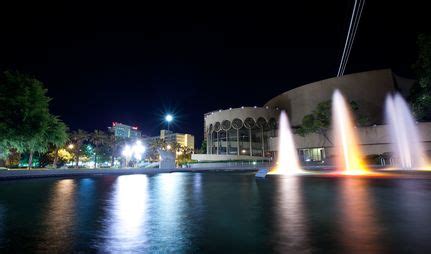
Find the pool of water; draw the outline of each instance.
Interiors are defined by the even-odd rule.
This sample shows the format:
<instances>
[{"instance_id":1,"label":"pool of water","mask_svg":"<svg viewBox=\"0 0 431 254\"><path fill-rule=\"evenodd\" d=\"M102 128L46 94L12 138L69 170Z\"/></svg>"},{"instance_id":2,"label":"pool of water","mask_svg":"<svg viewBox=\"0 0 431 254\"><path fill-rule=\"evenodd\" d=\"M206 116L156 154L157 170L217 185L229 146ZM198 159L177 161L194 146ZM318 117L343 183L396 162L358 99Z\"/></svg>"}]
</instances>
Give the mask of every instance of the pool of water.
<instances>
[{"instance_id":1,"label":"pool of water","mask_svg":"<svg viewBox=\"0 0 431 254\"><path fill-rule=\"evenodd\" d=\"M329 253L425 253L431 251L431 181L423 179L387 179L299 177L271 176L264 180L256 180L251 173L173 173L149 176L143 175L103 176L87 178L73 178L61 179L55 178L7 181L0 181L0 252L18 253L33 252L85 252L114 253L137 252L178 253Z\"/></svg>"}]
</instances>

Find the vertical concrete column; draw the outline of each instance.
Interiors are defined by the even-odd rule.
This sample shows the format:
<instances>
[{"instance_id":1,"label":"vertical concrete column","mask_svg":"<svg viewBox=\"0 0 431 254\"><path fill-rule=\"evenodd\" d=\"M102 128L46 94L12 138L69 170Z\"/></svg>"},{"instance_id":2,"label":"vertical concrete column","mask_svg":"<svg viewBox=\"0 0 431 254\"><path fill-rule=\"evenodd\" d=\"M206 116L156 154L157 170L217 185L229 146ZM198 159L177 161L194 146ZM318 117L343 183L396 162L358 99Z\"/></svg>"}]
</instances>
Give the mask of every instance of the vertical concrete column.
<instances>
[{"instance_id":1,"label":"vertical concrete column","mask_svg":"<svg viewBox=\"0 0 431 254\"><path fill-rule=\"evenodd\" d=\"M229 147L228 131L229 130L226 130L226 155L230 154L228 153Z\"/></svg>"},{"instance_id":2,"label":"vertical concrete column","mask_svg":"<svg viewBox=\"0 0 431 254\"><path fill-rule=\"evenodd\" d=\"M207 154L212 154L212 149L211 142L212 134L209 130L207 137Z\"/></svg>"},{"instance_id":3,"label":"vertical concrete column","mask_svg":"<svg viewBox=\"0 0 431 254\"><path fill-rule=\"evenodd\" d=\"M262 151L262 157L266 156L265 155L264 136L264 128L262 125L261 131L261 135Z\"/></svg>"},{"instance_id":4,"label":"vertical concrete column","mask_svg":"<svg viewBox=\"0 0 431 254\"><path fill-rule=\"evenodd\" d=\"M239 133L239 129L237 129L237 153L238 157L240 154L240 150L239 143L240 145L239 138L240 140Z\"/></svg>"},{"instance_id":5,"label":"vertical concrete column","mask_svg":"<svg viewBox=\"0 0 431 254\"><path fill-rule=\"evenodd\" d=\"M219 155L220 145L219 132L217 132L217 155Z\"/></svg>"},{"instance_id":6,"label":"vertical concrete column","mask_svg":"<svg viewBox=\"0 0 431 254\"><path fill-rule=\"evenodd\" d=\"M253 156L252 145L252 130L250 127L249 132L249 142L250 156Z\"/></svg>"}]
</instances>

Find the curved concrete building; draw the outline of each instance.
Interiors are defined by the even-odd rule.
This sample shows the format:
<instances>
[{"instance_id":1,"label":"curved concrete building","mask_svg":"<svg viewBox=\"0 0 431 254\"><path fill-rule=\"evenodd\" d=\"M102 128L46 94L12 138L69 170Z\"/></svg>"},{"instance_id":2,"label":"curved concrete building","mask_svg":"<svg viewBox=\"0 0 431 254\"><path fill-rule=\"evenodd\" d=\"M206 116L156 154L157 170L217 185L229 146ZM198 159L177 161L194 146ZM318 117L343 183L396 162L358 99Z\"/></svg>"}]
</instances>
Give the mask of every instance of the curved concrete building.
<instances>
[{"instance_id":1,"label":"curved concrete building","mask_svg":"<svg viewBox=\"0 0 431 254\"><path fill-rule=\"evenodd\" d=\"M195 158L199 160L199 156L211 160L220 159L224 160L263 157L273 157L277 149L277 122L280 111L285 109L293 127L301 125L304 116L311 113L319 103L330 100L334 91L338 88L349 101L355 101L359 107L359 114L366 116L369 120L370 127L359 128L361 141L365 150L364 154L379 154L391 151L383 126L379 127L384 121L383 112L384 102L387 94L397 91L406 96L415 81L395 76L390 69L384 69L358 73L326 79L301 86L285 92L271 99L262 107L246 107L215 111L205 114L205 138L207 142L207 155L196 155ZM304 161L321 161L332 154L332 144L326 142L324 138L316 134L311 134L304 137L295 135L294 139L300 156ZM431 140L424 142L429 142L431 147Z\"/></svg>"},{"instance_id":2,"label":"curved concrete building","mask_svg":"<svg viewBox=\"0 0 431 254\"><path fill-rule=\"evenodd\" d=\"M275 136L275 131L277 127L277 121L279 110L266 107L242 107L240 108L232 108L225 110L221 110L207 113L204 117L205 123L205 138L207 141L207 154L223 155L230 156L253 156L266 157L269 149L269 143L268 139Z\"/></svg>"},{"instance_id":3,"label":"curved concrete building","mask_svg":"<svg viewBox=\"0 0 431 254\"><path fill-rule=\"evenodd\" d=\"M311 113L316 107L318 103L326 101L331 99L334 90L339 89L348 100L357 102L359 106L359 114L367 116L371 124L381 124L383 121L383 113L382 106L385 100L387 94L396 90L407 91L414 81L395 77L390 69L383 69L346 75L341 77L336 77L323 80L301 86L283 93L268 101L265 105L271 108L277 107L286 111L289 116L292 126L296 126L300 125L304 116Z\"/></svg>"}]
</instances>

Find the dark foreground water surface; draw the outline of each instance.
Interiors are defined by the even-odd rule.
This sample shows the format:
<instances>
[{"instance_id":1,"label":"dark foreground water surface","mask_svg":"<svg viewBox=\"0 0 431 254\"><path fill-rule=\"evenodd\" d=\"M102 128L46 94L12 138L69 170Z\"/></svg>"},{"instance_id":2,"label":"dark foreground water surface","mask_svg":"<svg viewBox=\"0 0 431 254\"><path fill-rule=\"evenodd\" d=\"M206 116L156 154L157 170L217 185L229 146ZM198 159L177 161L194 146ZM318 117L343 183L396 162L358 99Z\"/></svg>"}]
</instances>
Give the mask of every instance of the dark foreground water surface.
<instances>
[{"instance_id":1,"label":"dark foreground water surface","mask_svg":"<svg viewBox=\"0 0 431 254\"><path fill-rule=\"evenodd\" d=\"M280 177L272 176L264 180L256 180L251 173L173 173L149 176L143 175L108 176L62 179L55 178L7 181L0 181L0 252L16 253L37 252L47 252L150 253L327 253L431 253L431 181L416 179L385 179L298 177Z\"/></svg>"}]
</instances>

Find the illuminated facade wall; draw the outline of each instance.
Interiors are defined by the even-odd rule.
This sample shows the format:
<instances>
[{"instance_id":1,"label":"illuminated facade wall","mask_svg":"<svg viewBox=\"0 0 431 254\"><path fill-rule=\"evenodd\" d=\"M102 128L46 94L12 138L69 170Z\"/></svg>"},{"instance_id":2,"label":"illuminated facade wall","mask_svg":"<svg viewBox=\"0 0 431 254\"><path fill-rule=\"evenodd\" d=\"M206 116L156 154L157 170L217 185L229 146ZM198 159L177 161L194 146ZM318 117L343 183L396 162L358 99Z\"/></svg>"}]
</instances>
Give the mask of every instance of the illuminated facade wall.
<instances>
[{"instance_id":1,"label":"illuminated facade wall","mask_svg":"<svg viewBox=\"0 0 431 254\"><path fill-rule=\"evenodd\" d=\"M299 158L305 161L319 161L335 155L336 151L333 144L334 140L334 135L331 129L327 134L328 139L322 135L314 133L307 135L303 137L299 135L294 135L294 141L299 153ZM362 127L355 128L358 136L358 141L361 151L364 156L369 155L389 153L392 152L391 139L386 125L374 125L376 126ZM431 122L422 122L417 124L417 125L425 151L431 151ZM276 152L278 148L278 138L276 137L269 140L269 150Z\"/></svg>"},{"instance_id":2,"label":"illuminated facade wall","mask_svg":"<svg viewBox=\"0 0 431 254\"><path fill-rule=\"evenodd\" d=\"M406 97L414 81L396 76L390 69L383 69L346 75L327 79L307 84L285 92L271 99L262 107L244 107L210 112L204 115L204 137L207 142L207 154L212 155L260 156L271 157L276 155L277 147L276 143L277 139L278 117L281 110L285 110L293 127L299 126L304 116L311 113L320 102L331 100L333 92L338 88L348 100L357 102L359 106L359 114L368 118L370 123L377 126L360 129L360 137L364 142L364 154L377 154L389 151L389 145L381 141L387 133L380 127L383 122L383 105L387 94L398 91ZM295 141L298 152L299 158L305 162L322 161L332 154L332 145L324 138L314 133L305 137L295 136ZM378 134L373 134L378 130Z\"/></svg>"},{"instance_id":3,"label":"illuminated facade wall","mask_svg":"<svg viewBox=\"0 0 431 254\"><path fill-rule=\"evenodd\" d=\"M383 114L383 104L388 93L399 91L406 96L414 80L404 79L397 76L389 69L384 69L351 74L327 79L300 86L287 91L269 100L265 105L271 108L277 107L286 111L293 127L300 125L304 116L311 113L316 107L318 103L331 100L333 92L337 89L350 101L354 101L358 103L359 107L359 113L364 116L367 116L371 124L382 124L384 119Z\"/></svg>"},{"instance_id":4,"label":"illuminated facade wall","mask_svg":"<svg viewBox=\"0 0 431 254\"><path fill-rule=\"evenodd\" d=\"M193 149L195 148L194 136L190 134L176 133L173 132L168 130L161 130L160 132L160 136L150 137L144 139L145 143L149 144L155 140L158 139L163 139L168 144L174 143L174 142L179 144L182 146L187 147Z\"/></svg>"},{"instance_id":5,"label":"illuminated facade wall","mask_svg":"<svg viewBox=\"0 0 431 254\"><path fill-rule=\"evenodd\" d=\"M233 109L215 111L205 114L205 139L207 142L207 154L226 155L234 155L238 156L243 155L252 156L269 157L273 154L269 153L268 139L276 136L277 120L279 111L274 109L255 107L242 107Z\"/></svg>"}]
</instances>

